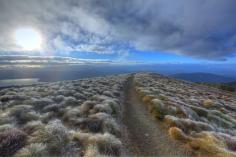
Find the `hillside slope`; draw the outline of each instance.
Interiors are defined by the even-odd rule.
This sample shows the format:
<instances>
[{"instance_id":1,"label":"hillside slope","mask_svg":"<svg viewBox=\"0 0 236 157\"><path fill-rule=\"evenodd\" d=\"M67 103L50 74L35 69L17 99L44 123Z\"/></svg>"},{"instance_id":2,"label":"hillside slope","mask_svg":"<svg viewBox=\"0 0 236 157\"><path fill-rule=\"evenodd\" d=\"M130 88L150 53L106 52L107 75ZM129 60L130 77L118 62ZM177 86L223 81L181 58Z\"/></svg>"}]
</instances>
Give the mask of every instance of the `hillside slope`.
<instances>
[{"instance_id":1,"label":"hillside slope","mask_svg":"<svg viewBox=\"0 0 236 157\"><path fill-rule=\"evenodd\" d=\"M226 83L231 82L236 80L235 78L226 77L221 75L219 75L208 73L182 73L178 74L170 75L170 77L178 79L183 80L194 82L209 83Z\"/></svg>"},{"instance_id":2,"label":"hillside slope","mask_svg":"<svg viewBox=\"0 0 236 157\"><path fill-rule=\"evenodd\" d=\"M227 84L235 87L236 87L236 81L234 82L230 82Z\"/></svg>"},{"instance_id":3,"label":"hillside slope","mask_svg":"<svg viewBox=\"0 0 236 157\"><path fill-rule=\"evenodd\" d=\"M50 83L46 83L24 87L0 89L0 157L52 157L86 157L151 156L182 157L236 157L236 98L231 93L222 91L215 88L173 79L156 74L148 73L135 73L137 74L117 75L70 81L66 81Z\"/></svg>"},{"instance_id":4,"label":"hillside slope","mask_svg":"<svg viewBox=\"0 0 236 157\"><path fill-rule=\"evenodd\" d=\"M172 140L168 135L166 130L167 128L165 124L159 121L156 121L155 118L150 115L147 109L146 109L137 93L134 89L134 78L130 77L126 87L124 108L125 110L123 118L124 123L127 128L128 132L128 140L125 146L129 149L133 156L138 156L142 157L143 156L148 157L152 156L169 157L190 157L194 156L191 151L183 147L180 147L178 142Z\"/></svg>"},{"instance_id":5,"label":"hillside slope","mask_svg":"<svg viewBox=\"0 0 236 157\"><path fill-rule=\"evenodd\" d=\"M77 157L83 156L88 157L105 155L110 156L120 156L122 153L122 144L120 140L121 134L119 121L121 114L121 110L120 97L128 75L119 75L115 76L100 77L88 79L50 83L17 88L7 88L0 91L0 157L8 157L12 156L19 157Z\"/></svg>"},{"instance_id":6,"label":"hillside slope","mask_svg":"<svg viewBox=\"0 0 236 157\"><path fill-rule=\"evenodd\" d=\"M136 90L141 98L143 102L151 113L156 119L156 120L164 123L169 127L168 131L170 136L174 139L181 142L186 146L196 152L201 156L218 157L236 157L236 98L232 94L224 92L215 88L211 88L207 86L200 86L196 84L172 79L155 74L149 74L136 74L135 77Z\"/></svg>"}]
</instances>

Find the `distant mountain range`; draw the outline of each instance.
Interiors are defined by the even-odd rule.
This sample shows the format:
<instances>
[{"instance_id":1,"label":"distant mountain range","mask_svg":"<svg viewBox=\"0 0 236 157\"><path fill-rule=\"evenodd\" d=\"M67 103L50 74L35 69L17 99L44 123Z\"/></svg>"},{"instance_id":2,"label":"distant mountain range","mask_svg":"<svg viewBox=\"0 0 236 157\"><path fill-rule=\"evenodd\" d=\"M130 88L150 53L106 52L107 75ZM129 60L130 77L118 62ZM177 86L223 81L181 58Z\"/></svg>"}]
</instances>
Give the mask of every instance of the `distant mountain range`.
<instances>
[{"instance_id":1,"label":"distant mountain range","mask_svg":"<svg viewBox=\"0 0 236 157\"><path fill-rule=\"evenodd\" d=\"M205 83L231 83L236 85L236 78L233 78L220 75L208 73L181 73L179 74L169 75L170 77L183 80L194 82Z\"/></svg>"}]
</instances>

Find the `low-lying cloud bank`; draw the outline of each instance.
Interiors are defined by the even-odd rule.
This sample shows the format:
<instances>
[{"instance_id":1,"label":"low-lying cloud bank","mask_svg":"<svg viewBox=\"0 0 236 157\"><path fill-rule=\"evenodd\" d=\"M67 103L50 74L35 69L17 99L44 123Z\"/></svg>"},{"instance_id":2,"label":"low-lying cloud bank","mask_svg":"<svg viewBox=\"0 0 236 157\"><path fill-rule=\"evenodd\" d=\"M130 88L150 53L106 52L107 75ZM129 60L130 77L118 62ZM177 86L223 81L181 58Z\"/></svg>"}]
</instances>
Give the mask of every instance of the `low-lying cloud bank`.
<instances>
[{"instance_id":1,"label":"low-lying cloud bank","mask_svg":"<svg viewBox=\"0 0 236 157\"><path fill-rule=\"evenodd\" d=\"M138 50L159 51L163 51L181 54L199 58L219 60L222 60L235 54L236 48L236 23L235 19L236 9L236 0L195 0L191 1L187 0L172 1L168 0L121 0L117 1L103 0L90 0L86 1L80 0L43 0L39 1L35 0L26 0L22 1L14 0L0 0L0 34L0 50L2 54L8 51L20 51L13 42L10 35L15 28L27 25L33 26L41 31L46 41L44 47L44 51L56 51L61 53L75 51L103 53L121 53L126 51L130 48L134 48Z\"/></svg>"},{"instance_id":2,"label":"low-lying cloud bank","mask_svg":"<svg viewBox=\"0 0 236 157\"><path fill-rule=\"evenodd\" d=\"M33 56L17 55L13 55L7 56L9 55L2 55L4 56L0 56L0 65L9 64L107 64L112 62L107 60L93 59L83 59L68 57L50 56Z\"/></svg>"}]
</instances>

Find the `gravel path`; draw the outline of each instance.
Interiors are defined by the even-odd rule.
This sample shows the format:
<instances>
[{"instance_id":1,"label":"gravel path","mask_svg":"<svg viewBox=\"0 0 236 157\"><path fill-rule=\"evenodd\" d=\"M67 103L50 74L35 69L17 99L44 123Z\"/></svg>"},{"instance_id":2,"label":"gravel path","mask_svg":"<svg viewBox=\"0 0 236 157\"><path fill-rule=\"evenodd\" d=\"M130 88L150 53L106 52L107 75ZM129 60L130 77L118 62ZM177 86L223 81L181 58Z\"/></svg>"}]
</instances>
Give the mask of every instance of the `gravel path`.
<instances>
[{"instance_id":1,"label":"gravel path","mask_svg":"<svg viewBox=\"0 0 236 157\"><path fill-rule=\"evenodd\" d=\"M145 157L149 157L153 156L158 157L192 157L193 155L189 152L188 152L181 146L175 141L169 138L167 132L166 128L163 123L156 120L150 115L146 108L141 102L134 91L133 86L133 78L131 77L128 83L127 88L125 92L125 99L124 106L125 104L124 114L124 118L123 120L126 127L127 132L127 136L124 142L129 151L133 154L129 156Z\"/></svg>"}]
</instances>

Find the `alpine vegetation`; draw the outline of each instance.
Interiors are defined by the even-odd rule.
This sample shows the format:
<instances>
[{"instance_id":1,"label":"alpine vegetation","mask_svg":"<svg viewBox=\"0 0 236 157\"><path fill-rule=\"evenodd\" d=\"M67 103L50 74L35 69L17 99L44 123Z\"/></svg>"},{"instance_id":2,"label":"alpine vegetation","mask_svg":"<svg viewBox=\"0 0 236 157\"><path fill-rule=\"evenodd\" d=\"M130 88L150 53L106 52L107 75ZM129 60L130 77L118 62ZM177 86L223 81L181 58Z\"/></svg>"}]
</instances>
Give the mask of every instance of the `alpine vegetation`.
<instances>
[{"instance_id":1,"label":"alpine vegetation","mask_svg":"<svg viewBox=\"0 0 236 157\"><path fill-rule=\"evenodd\" d=\"M8 157L12 156L17 157L77 157L83 156L87 157L98 156L120 156L122 144L120 140L121 132L120 128L120 123L122 108L120 101L123 88L129 75L113 75L115 76L100 77L88 79L50 83L46 83L24 87L12 88L7 88L0 91L0 103L1 107L0 116L0 157Z\"/></svg>"},{"instance_id":2,"label":"alpine vegetation","mask_svg":"<svg viewBox=\"0 0 236 157\"><path fill-rule=\"evenodd\" d=\"M58 82L7 88L0 90L0 157L105 157L142 156L152 156L158 154L161 156L171 156L175 155L179 156L200 157L236 157L236 99L233 93L227 92L216 88L173 79L161 75L149 73L136 73L134 74L116 75L69 81L64 81Z\"/></svg>"},{"instance_id":3,"label":"alpine vegetation","mask_svg":"<svg viewBox=\"0 0 236 157\"><path fill-rule=\"evenodd\" d=\"M142 100L143 104L147 105L147 108L150 112L157 120L162 122L167 125L169 129L168 132L171 138L179 141L196 153L198 156L221 157L236 157L236 115L235 117L236 109L236 97L231 93L227 93L218 89L183 81L176 80L156 74L146 73L140 73L134 75L135 85L135 90Z\"/></svg>"}]
</instances>

